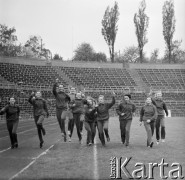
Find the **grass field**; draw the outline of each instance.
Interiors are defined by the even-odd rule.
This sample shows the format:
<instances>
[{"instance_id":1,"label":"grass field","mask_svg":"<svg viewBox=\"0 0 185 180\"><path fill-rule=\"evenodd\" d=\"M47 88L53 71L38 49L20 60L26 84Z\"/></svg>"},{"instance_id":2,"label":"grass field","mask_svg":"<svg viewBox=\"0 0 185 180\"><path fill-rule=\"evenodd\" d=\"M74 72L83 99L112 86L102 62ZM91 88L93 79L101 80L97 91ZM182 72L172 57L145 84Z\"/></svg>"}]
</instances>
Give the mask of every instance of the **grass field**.
<instances>
[{"instance_id":1,"label":"grass field","mask_svg":"<svg viewBox=\"0 0 185 180\"><path fill-rule=\"evenodd\" d=\"M148 163L160 163L163 157L165 162L169 164L169 167L164 167L164 174L168 177L168 172L172 169L171 164L177 162L182 165L182 172L184 176L185 170L185 118L166 118L166 142L158 145L155 143L152 149L146 147L146 134L143 125L140 128L137 117L132 121L130 140L130 147L128 148L121 144L118 118L110 118L109 127L110 136L111 140L105 148L101 146L98 136L96 136L96 142L94 146L87 147L85 143L86 139L86 132L84 128L83 133L83 143L79 145L76 133L75 131L71 142L65 142L61 139L58 125L55 119L47 119L45 122L47 133L45 137L45 145L43 149L38 149L38 140L35 129L29 131L29 129L34 128L33 122L30 122L30 126L27 128L27 132L20 133L18 136L21 143L19 149L15 150L7 150L9 141L8 137L2 137L4 133L0 134L0 179L23 179L21 180L30 179L110 179L111 170L110 161L111 157L123 158L123 162L127 156L127 158L132 157L131 161L128 163L127 168L131 173L136 169L135 164L139 162L146 166L146 174L149 175ZM154 179L161 180L159 167L154 167ZM121 173L122 179L128 179L122 171ZM2 130L4 125L0 124L0 130ZM20 128L18 132L22 132Z\"/></svg>"}]
</instances>

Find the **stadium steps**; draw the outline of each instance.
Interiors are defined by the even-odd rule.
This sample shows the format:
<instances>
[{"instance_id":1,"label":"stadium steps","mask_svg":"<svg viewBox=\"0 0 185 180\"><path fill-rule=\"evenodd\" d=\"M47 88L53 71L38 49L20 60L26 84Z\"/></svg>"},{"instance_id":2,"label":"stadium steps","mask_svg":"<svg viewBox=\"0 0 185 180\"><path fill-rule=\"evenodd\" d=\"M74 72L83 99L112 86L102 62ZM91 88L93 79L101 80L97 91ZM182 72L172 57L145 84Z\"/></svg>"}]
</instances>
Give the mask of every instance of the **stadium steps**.
<instances>
[{"instance_id":1,"label":"stadium steps","mask_svg":"<svg viewBox=\"0 0 185 180\"><path fill-rule=\"evenodd\" d=\"M76 85L64 72L63 73L59 67L53 66L53 67L57 73L58 73L61 78L62 76L62 80L63 79L71 86L76 87Z\"/></svg>"},{"instance_id":2,"label":"stadium steps","mask_svg":"<svg viewBox=\"0 0 185 180\"><path fill-rule=\"evenodd\" d=\"M143 90L148 91L149 91L149 88L144 82L141 78L138 73L135 69L129 69L128 72L129 70L130 74L138 86L139 87Z\"/></svg>"},{"instance_id":3,"label":"stadium steps","mask_svg":"<svg viewBox=\"0 0 185 180\"><path fill-rule=\"evenodd\" d=\"M4 87L3 88L8 85L11 86L16 86L16 84L12 82L7 81L5 78L0 75L0 87Z\"/></svg>"}]
</instances>

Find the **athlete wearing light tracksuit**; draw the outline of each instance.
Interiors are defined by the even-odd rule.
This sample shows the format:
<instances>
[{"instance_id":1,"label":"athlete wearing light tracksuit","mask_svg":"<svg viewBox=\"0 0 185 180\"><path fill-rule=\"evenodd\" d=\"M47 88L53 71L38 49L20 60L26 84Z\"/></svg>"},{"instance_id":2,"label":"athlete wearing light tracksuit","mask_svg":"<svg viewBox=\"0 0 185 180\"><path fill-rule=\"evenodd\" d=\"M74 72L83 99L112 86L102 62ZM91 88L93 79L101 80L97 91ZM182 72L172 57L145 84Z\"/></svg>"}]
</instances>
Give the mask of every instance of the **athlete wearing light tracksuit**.
<instances>
[{"instance_id":1,"label":"athlete wearing light tracksuit","mask_svg":"<svg viewBox=\"0 0 185 180\"><path fill-rule=\"evenodd\" d=\"M168 115L168 110L166 104L163 100L162 98L162 94L162 93L160 92L156 93L156 97L154 98L152 98L152 103L156 106L157 110L157 115L158 113L156 121L156 134L157 144L159 143L160 137L160 126L161 128L161 136L162 142L165 142L166 131L165 130L165 120L164 113L165 113L167 117Z\"/></svg>"},{"instance_id":2,"label":"athlete wearing light tracksuit","mask_svg":"<svg viewBox=\"0 0 185 180\"><path fill-rule=\"evenodd\" d=\"M153 145L152 137L153 135L155 126L155 122L157 118L157 111L156 107L152 104L152 101L150 97L149 96L146 100L145 105L141 108L140 115L140 120L141 124L139 125L141 125L143 121L147 134L147 147L151 147L152 149Z\"/></svg>"}]
</instances>

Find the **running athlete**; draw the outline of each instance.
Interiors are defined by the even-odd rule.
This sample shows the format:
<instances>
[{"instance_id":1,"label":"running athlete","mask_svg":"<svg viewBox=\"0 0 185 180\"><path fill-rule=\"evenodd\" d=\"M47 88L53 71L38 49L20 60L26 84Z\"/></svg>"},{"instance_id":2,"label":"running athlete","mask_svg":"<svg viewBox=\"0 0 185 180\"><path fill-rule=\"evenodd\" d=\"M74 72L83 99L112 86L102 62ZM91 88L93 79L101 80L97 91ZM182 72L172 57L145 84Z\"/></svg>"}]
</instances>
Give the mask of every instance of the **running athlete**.
<instances>
[{"instance_id":1,"label":"running athlete","mask_svg":"<svg viewBox=\"0 0 185 180\"><path fill-rule=\"evenodd\" d=\"M130 129L133 117L133 115L136 109L136 106L130 101L131 97L131 95L129 94L125 94L124 97L123 101L119 104L116 110L118 115L119 115L120 126L121 136L121 140L123 145L124 143L127 148L129 145L130 133Z\"/></svg>"},{"instance_id":2,"label":"running athlete","mask_svg":"<svg viewBox=\"0 0 185 180\"><path fill-rule=\"evenodd\" d=\"M158 113L156 121L156 138L157 142L155 143L159 144L160 136L160 126L161 128L161 138L162 142L165 142L166 131L165 130L165 117L164 115L168 116L168 110L166 104L163 100L162 98L162 94L161 92L157 92L155 95L155 98L152 98L152 103L156 106L157 110L157 115ZM150 96L152 93L151 91Z\"/></svg>"},{"instance_id":3,"label":"running athlete","mask_svg":"<svg viewBox=\"0 0 185 180\"><path fill-rule=\"evenodd\" d=\"M65 123L65 115L68 108L68 105L70 101L70 98L68 94L64 92L64 87L63 85L59 83L59 79L56 79L56 82L53 86L53 95L55 96L56 102L56 114L59 125L61 130L62 136L63 137L65 142L66 142L67 138L66 139Z\"/></svg>"},{"instance_id":4,"label":"running athlete","mask_svg":"<svg viewBox=\"0 0 185 180\"><path fill-rule=\"evenodd\" d=\"M103 95L100 95L98 99L98 105L96 105L97 117L97 122L99 134L100 139L103 146L105 146L105 143L104 132L108 142L110 141L110 137L108 131L109 114L109 110L115 103L115 94L116 93L112 92L112 99L111 103L105 103L105 99Z\"/></svg>"},{"instance_id":5,"label":"running athlete","mask_svg":"<svg viewBox=\"0 0 185 180\"><path fill-rule=\"evenodd\" d=\"M153 145L153 141L152 139L154 131L155 126L155 122L157 118L157 110L156 108L152 103L151 97L148 97L146 100L145 105L141 108L140 115L140 124L141 126L143 121L146 130L147 136L147 147L151 147L152 149Z\"/></svg>"},{"instance_id":6,"label":"running athlete","mask_svg":"<svg viewBox=\"0 0 185 180\"><path fill-rule=\"evenodd\" d=\"M71 131L73 130L71 130L74 125L74 120L72 110L70 107L70 104L68 107L67 116L69 117L68 126L68 130L69 142L71 142L71 133L72 135ZM70 98L70 99L72 103L75 99L76 95L76 88L75 87L71 87L70 89L70 93L68 94Z\"/></svg>"},{"instance_id":7,"label":"running athlete","mask_svg":"<svg viewBox=\"0 0 185 180\"><path fill-rule=\"evenodd\" d=\"M71 136L72 136L74 125L75 122L76 125L78 138L79 138L79 142L81 145L82 140L81 142L82 138L81 129L81 122L83 119L82 120L82 115L84 115L84 104L88 103L87 102L86 100L81 97L81 93L79 91L77 94L76 92L76 97L74 101L72 101L71 106L71 108L73 113L74 123L72 125L71 123Z\"/></svg>"},{"instance_id":8,"label":"running athlete","mask_svg":"<svg viewBox=\"0 0 185 180\"><path fill-rule=\"evenodd\" d=\"M44 128L42 122L43 124L44 119L47 115L48 118L49 114L47 107L46 100L42 98L41 92L39 91L35 92L37 93L32 92L31 97L30 95L28 102L29 100L29 102L33 107L33 112L34 118L38 133L38 135L40 142L40 148L44 147L43 146L44 141L42 135L45 135L46 133L46 132Z\"/></svg>"},{"instance_id":9,"label":"running athlete","mask_svg":"<svg viewBox=\"0 0 185 180\"><path fill-rule=\"evenodd\" d=\"M19 106L14 102L16 102L14 97L10 97L9 99L9 103L3 108L0 111L0 115L2 115L6 113L6 120L7 128L8 130L11 143L11 149L18 148L17 131L19 120L20 110Z\"/></svg>"},{"instance_id":10,"label":"running athlete","mask_svg":"<svg viewBox=\"0 0 185 180\"><path fill-rule=\"evenodd\" d=\"M94 105L93 104L93 99L88 98L87 101L87 105L86 103L85 108L84 115L85 113L85 118L84 122L85 128L87 131L87 140L86 142L88 146L89 144L89 146L93 144L94 144L95 128L95 118L96 120L95 114L96 110Z\"/></svg>"}]
</instances>

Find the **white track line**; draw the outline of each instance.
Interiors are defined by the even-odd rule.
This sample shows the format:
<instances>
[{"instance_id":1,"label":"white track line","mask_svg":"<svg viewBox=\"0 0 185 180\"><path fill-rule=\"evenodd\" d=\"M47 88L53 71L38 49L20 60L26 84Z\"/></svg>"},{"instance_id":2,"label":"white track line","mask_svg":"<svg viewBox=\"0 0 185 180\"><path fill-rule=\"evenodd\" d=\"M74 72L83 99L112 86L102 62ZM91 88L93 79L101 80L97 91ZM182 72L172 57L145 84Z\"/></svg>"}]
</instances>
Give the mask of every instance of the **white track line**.
<instances>
[{"instance_id":1,"label":"white track line","mask_svg":"<svg viewBox=\"0 0 185 180\"><path fill-rule=\"evenodd\" d=\"M36 160L37 160L42 156L46 154L47 154L48 151L53 148L54 144L52 145L47 149L39 155L37 157L33 158L34 160L32 161L25 167L20 171L14 175L10 178L8 179L11 180L12 180L17 177L26 170L33 164L37 161ZM62 139L58 139L55 143L55 144L61 140Z\"/></svg>"},{"instance_id":2,"label":"white track line","mask_svg":"<svg viewBox=\"0 0 185 180\"><path fill-rule=\"evenodd\" d=\"M6 149L0 151L0 153L2 153L12 148L10 147Z\"/></svg>"},{"instance_id":3,"label":"white track line","mask_svg":"<svg viewBox=\"0 0 185 180\"><path fill-rule=\"evenodd\" d=\"M36 129L37 128L33 128L25 131L22 131L16 134L22 134L26 132L28 132ZM6 138L10 136L5 136L1 138L0 139L0 140ZM48 126L57 124L58 123L54 123L52 124L47 124Z\"/></svg>"},{"instance_id":4,"label":"white track line","mask_svg":"<svg viewBox=\"0 0 185 180\"><path fill-rule=\"evenodd\" d=\"M8 148L0 151L0 154L7 151L11 149L11 147ZM22 134L29 131L33 130L33 129L29 129L31 130L24 131L20 133L17 134ZM54 123L53 124L49 124L49 125L53 125L58 123ZM4 136L6 137L2 137L5 138L10 136ZM26 141L22 143L20 144L22 144L26 142L28 141ZM33 128L35 129L37 128ZM0 139L2 139L1 137Z\"/></svg>"},{"instance_id":5,"label":"white track line","mask_svg":"<svg viewBox=\"0 0 185 180\"><path fill-rule=\"evenodd\" d=\"M94 179L97 180L99 179L98 167L98 163L97 152L96 137L94 140L95 140L93 148L94 162Z\"/></svg>"}]
</instances>

